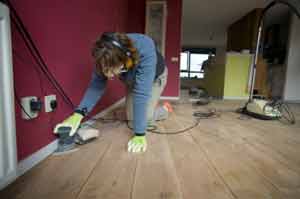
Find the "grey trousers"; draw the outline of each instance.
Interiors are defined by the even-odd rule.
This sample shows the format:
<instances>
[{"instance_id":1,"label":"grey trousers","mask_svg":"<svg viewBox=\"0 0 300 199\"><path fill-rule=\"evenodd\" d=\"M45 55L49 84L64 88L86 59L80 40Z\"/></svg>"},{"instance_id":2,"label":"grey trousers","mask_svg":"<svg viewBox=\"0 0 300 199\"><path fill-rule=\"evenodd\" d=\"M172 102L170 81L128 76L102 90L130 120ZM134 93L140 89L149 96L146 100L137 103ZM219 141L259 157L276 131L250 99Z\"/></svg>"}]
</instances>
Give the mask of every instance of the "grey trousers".
<instances>
[{"instance_id":1,"label":"grey trousers","mask_svg":"<svg viewBox=\"0 0 300 199\"><path fill-rule=\"evenodd\" d=\"M153 82L152 91L152 93L147 105L147 125L149 126L153 126L155 122L153 116L154 118L154 114L155 108L164 89L166 85L167 82L168 70L166 66L165 69L163 73ZM133 115L133 106L132 89L128 87L127 86L128 93L127 91L126 102L126 111L128 123L130 127L132 127Z\"/></svg>"}]
</instances>

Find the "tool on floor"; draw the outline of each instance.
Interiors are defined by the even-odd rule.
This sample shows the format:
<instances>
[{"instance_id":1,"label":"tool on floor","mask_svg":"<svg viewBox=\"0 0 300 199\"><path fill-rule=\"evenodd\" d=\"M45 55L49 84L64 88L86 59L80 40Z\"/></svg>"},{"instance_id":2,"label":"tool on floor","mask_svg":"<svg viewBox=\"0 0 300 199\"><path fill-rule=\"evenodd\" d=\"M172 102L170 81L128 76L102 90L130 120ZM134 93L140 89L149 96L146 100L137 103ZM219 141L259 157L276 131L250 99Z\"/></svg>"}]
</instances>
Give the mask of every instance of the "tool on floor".
<instances>
[{"instance_id":1,"label":"tool on floor","mask_svg":"<svg viewBox=\"0 0 300 199\"><path fill-rule=\"evenodd\" d=\"M253 99L251 102L246 105L246 109L245 107L241 112L253 117L254 117L258 119L269 120L275 120L281 118L282 115L278 107L274 104L271 102L261 99Z\"/></svg>"},{"instance_id":2,"label":"tool on floor","mask_svg":"<svg viewBox=\"0 0 300 199\"><path fill-rule=\"evenodd\" d=\"M74 140L74 136L71 136L69 135L72 128L70 127L65 127L63 126L58 128L57 137L58 135L58 147L56 151L55 150L54 155L60 155L77 151L78 150L76 147Z\"/></svg>"},{"instance_id":3,"label":"tool on floor","mask_svg":"<svg viewBox=\"0 0 300 199\"><path fill-rule=\"evenodd\" d=\"M90 142L94 140L99 137L99 130L94 128L89 127L87 126L88 127L83 127L79 129L75 135L75 140L74 140L76 144L82 145Z\"/></svg>"},{"instance_id":4,"label":"tool on floor","mask_svg":"<svg viewBox=\"0 0 300 199\"><path fill-rule=\"evenodd\" d=\"M88 143L99 137L99 133L98 129L87 127L80 128L73 136L70 136L71 127L65 127L63 126L58 128L57 137L58 135L58 146L57 150L54 153L54 155L60 155L73 152L79 150L76 146L76 144L81 145Z\"/></svg>"}]
</instances>

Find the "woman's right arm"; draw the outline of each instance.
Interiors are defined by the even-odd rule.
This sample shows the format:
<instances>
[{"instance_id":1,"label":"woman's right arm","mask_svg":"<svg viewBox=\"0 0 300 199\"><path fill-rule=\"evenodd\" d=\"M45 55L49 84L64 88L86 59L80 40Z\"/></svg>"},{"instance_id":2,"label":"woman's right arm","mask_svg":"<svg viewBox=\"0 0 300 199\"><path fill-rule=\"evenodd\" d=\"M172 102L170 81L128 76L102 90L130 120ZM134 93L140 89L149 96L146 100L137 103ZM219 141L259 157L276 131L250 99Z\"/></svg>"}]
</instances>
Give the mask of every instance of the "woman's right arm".
<instances>
[{"instance_id":1,"label":"woman's right arm","mask_svg":"<svg viewBox=\"0 0 300 199\"><path fill-rule=\"evenodd\" d=\"M102 75L97 74L95 71L93 71L91 80L87 89L81 101L79 106L76 108L76 112L79 112L83 114L83 115L87 115L94 107L100 99L102 96L105 90L107 79L107 78Z\"/></svg>"}]
</instances>

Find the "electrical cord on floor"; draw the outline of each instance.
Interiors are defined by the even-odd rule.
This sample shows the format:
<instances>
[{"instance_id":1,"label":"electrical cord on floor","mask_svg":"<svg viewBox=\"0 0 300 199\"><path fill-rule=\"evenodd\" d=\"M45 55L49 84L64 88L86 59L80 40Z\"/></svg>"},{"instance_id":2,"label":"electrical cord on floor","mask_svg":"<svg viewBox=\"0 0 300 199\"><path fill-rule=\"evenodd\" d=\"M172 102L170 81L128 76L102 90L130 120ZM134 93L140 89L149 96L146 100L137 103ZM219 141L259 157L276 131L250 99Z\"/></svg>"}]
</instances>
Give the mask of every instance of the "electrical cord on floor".
<instances>
[{"instance_id":1,"label":"electrical cord on floor","mask_svg":"<svg viewBox=\"0 0 300 199\"><path fill-rule=\"evenodd\" d=\"M214 108L207 111L208 112L200 111L195 111L193 114L193 115L196 119L196 123L184 129L177 131L171 132L167 132L157 131L157 127L155 126L156 127L152 130L147 130L150 131L152 133L160 134L171 135L181 134L186 132L198 126L200 122L201 119L207 119L216 118L221 116L221 113L228 112L239 113L242 115L238 118L242 120L248 120L252 118L241 113L241 109L233 110L235 109L225 110L218 110ZM280 108L285 110L288 114L288 116L283 118L292 124L295 123L295 119L294 115L289 108L287 104L283 103L278 104L277 102L277 105L280 105ZM128 128L130 127L127 124Z\"/></svg>"},{"instance_id":2,"label":"electrical cord on floor","mask_svg":"<svg viewBox=\"0 0 300 199\"><path fill-rule=\"evenodd\" d=\"M185 133L190 130L196 127L200 124L200 120L204 119L208 119L220 117L220 113L214 108L213 108L206 111L197 111L193 112L193 116L195 119L195 123L183 129L175 131L160 131L156 129L158 129L157 126L154 125L147 129L150 133L165 135L176 135L180 134ZM92 118L88 119L96 122L113 123L118 121L121 122L125 122L128 128L132 130L133 130L132 127L129 126L129 120L114 118Z\"/></svg>"},{"instance_id":3,"label":"electrical cord on floor","mask_svg":"<svg viewBox=\"0 0 300 199\"><path fill-rule=\"evenodd\" d=\"M281 114L281 117L277 119L281 122L284 123L284 121L289 122L287 123L292 125L296 123L296 120L294 115L288 104L280 100L278 100L273 102L272 101L271 106L274 108L278 109Z\"/></svg>"},{"instance_id":4,"label":"electrical cord on floor","mask_svg":"<svg viewBox=\"0 0 300 199\"><path fill-rule=\"evenodd\" d=\"M193 116L195 119L195 123L190 126L178 131L161 131L157 130L157 126L153 125L150 129L146 129L151 133L165 135L176 135L184 133L198 126L199 125L201 120L204 119L208 119L220 117L222 112L223 113L230 112L235 113L239 113L240 115L241 116L237 119L244 120L249 120L253 118L249 116L242 113L242 108L237 109L219 110L215 109L217 108L212 108L207 111L197 111L193 112ZM295 118L293 113L290 109L288 105L288 104L281 102L276 102L275 104L282 114L282 119L284 119L290 123L293 124L295 123ZM117 121L124 122L126 122L128 128L132 130L133 129L129 126L129 122L128 120L124 120L113 118L102 118L94 119L92 118L91 120L104 122L105 123L113 123ZM283 110L284 111L288 114L287 115L283 114Z\"/></svg>"},{"instance_id":5,"label":"electrical cord on floor","mask_svg":"<svg viewBox=\"0 0 300 199\"><path fill-rule=\"evenodd\" d=\"M218 117L220 116L220 112L216 112L218 111L214 108L213 109L209 109L207 112L201 111L195 111L193 114L193 116L197 118L198 119L206 119Z\"/></svg>"},{"instance_id":6,"label":"electrical cord on floor","mask_svg":"<svg viewBox=\"0 0 300 199\"><path fill-rule=\"evenodd\" d=\"M190 130L198 126L200 122L200 120L196 120L194 124L188 127L181 130L175 131L160 131L156 130L157 128L155 125L155 129L149 130L148 131L155 134L168 135L176 135L185 133Z\"/></svg>"},{"instance_id":7,"label":"electrical cord on floor","mask_svg":"<svg viewBox=\"0 0 300 199\"><path fill-rule=\"evenodd\" d=\"M221 115L217 113L216 110L212 109L211 110L205 111L195 111L193 114L194 119L195 117L195 123L192 125L188 127L181 130L175 131L165 131L167 132L159 131L155 130L157 129L152 130L148 130L152 133L158 134L171 135L176 135L180 134L185 133L190 130L196 127L200 124L200 120L204 119L208 119L215 118L220 116Z\"/></svg>"}]
</instances>

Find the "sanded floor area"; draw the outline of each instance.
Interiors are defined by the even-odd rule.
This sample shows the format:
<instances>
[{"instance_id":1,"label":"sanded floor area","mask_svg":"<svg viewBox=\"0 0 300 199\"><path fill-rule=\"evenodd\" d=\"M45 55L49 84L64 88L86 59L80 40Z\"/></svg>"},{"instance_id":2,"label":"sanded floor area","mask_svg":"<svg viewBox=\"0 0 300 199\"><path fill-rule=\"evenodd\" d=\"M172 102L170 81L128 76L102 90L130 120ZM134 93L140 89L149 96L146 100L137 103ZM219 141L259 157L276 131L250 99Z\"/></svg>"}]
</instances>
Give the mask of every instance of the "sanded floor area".
<instances>
[{"instance_id":1,"label":"sanded floor area","mask_svg":"<svg viewBox=\"0 0 300 199\"><path fill-rule=\"evenodd\" d=\"M242 102L222 101L216 101L207 106L194 106L188 103L178 103L174 105L174 113L170 115L169 119L158 123L159 131L176 131L194 124L193 112L214 107L221 112L220 117L200 120L200 124L196 127L183 134L169 135L148 134L148 151L143 154L131 154L126 151L126 146L131 132L122 122L98 124L102 136L97 140L82 147L76 153L60 156L51 156L20 178L14 183L0 193L0 199L128 199L221 199L300 199L300 105L291 105L298 122L292 126L283 124L277 121L263 121L252 119L241 119L240 115L231 111L241 106Z\"/></svg>"}]
</instances>

